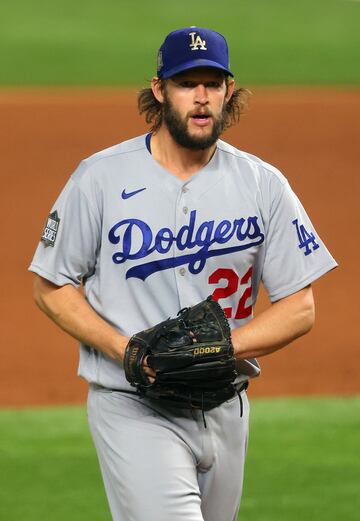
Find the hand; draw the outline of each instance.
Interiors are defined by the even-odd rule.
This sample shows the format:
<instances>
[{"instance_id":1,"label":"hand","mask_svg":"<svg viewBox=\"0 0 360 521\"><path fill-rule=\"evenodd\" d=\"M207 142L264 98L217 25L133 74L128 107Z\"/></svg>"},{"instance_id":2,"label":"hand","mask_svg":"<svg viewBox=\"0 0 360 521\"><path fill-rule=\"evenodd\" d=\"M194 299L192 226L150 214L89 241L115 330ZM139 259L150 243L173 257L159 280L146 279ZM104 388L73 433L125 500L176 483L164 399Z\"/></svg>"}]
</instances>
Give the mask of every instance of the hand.
<instances>
[{"instance_id":1,"label":"hand","mask_svg":"<svg viewBox=\"0 0 360 521\"><path fill-rule=\"evenodd\" d=\"M143 368L144 372L148 378L149 382L149 383L153 384L155 382L156 374L154 370L147 365L147 361L148 357L145 357L143 363Z\"/></svg>"}]
</instances>

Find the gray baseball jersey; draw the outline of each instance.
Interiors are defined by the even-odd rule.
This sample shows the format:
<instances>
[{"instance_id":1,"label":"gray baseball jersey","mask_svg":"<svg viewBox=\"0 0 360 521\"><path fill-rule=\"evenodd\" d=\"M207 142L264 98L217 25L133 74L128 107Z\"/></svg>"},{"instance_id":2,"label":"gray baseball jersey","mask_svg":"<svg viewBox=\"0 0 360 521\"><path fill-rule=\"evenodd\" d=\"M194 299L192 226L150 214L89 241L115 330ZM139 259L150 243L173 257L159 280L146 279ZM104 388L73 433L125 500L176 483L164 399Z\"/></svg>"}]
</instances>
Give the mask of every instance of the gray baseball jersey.
<instances>
[{"instance_id":1,"label":"gray baseball jersey","mask_svg":"<svg viewBox=\"0 0 360 521\"><path fill-rule=\"evenodd\" d=\"M149 135L136 138L96 154L82 162L72 176L50 212L30 270L58 285L71 284L78 288L82 282L87 300L101 316L126 336L149 327L177 313L180 308L196 304L211 294L223 307L232 327L241 326L252 318L260 282L264 283L273 302L303 288L337 265L319 238L301 204L280 172L259 159L220 141L210 162L199 172L183 182L163 169L150 154ZM89 424L97 451L113 520L156 521L160 520L235 521L239 510L248 433L249 405L244 391L237 397L206 413L207 429L200 411L176 409L122 392L130 389L121 364L88 346L81 345L79 374L90 382L88 405ZM260 373L255 360L248 363L238 362L239 382Z\"/></svg>"},{"instance_id":2,"label":"gray baseball jersey","mask_svg":"<svg viewBox=\"0 0 360 521\"><path fill-rule=\"evenodd\" d=\"M138 137L102 151L81 162L55 203L47 220L41 240L29 269L57 285L71 284L78 288L83 280L86 298L93 308L122 334L129 336L176 314L179 309L197 303L212 294L224 309L232 327L240 326L252 318L260 282L264 283L272 302L300 290L337 265L317 234L305 211L283 175L271 165L222 141L218 141L216 152L208 164L185 182L170 174L151 156L148 135ZM79 374L89 381L110 388L129 389L121 364L87 346L81 345Z\"/></svg>"}]
</instances>

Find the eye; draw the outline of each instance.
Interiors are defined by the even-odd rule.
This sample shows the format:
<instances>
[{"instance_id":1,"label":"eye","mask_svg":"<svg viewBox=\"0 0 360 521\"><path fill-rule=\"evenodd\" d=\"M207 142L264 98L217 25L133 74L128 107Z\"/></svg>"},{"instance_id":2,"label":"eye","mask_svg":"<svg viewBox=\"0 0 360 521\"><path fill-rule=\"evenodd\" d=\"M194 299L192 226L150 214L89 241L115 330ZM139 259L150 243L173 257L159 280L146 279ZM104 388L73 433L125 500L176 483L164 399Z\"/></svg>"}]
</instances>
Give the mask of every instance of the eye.
<instances>
[{"instance_id":1,"label":"eye","mask_svg":"<svg viewBox=\"0 0 360 521\"><path fill-rule=\"evenodd\" d=\"M206 82L206 86L207 88L216 89L220 89L222 85L222 83L218 81L212 81L210 82Z\"/></svg>"},{"instance_id":2,"label":"eye","mask_svg":"<svg viewBox=\"0 0 360 521\"><path fill-rule=\"evenodd\" d=\"M179 83L179 85L183 88L194 88L196 86L195 82L188 80L184 80Z\"/></svg>"}]
</instances>

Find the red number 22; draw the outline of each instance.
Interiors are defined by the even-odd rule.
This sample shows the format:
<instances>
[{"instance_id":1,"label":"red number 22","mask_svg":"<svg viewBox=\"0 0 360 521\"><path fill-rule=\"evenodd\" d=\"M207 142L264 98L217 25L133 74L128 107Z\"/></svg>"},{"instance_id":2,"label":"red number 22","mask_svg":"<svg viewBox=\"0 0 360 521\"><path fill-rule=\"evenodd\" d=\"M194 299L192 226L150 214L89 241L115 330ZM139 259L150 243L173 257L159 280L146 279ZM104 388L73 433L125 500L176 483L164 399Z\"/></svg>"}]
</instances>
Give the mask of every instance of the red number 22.
<instances>
[{"instance_id":1,"label":"red number 22","mask_svg":"<svg viewBox=\"0 0 360 521\"><path fill-rule=\"evenodd\" d=\"M240 286L249 284L243 292L239 300L238 306L234 318L237 319L244 319L252 314L252 305L251 303L247 305L247 300L251 297L252 293L251 277L254 269L250 267L242 278L240 279L237 273L233 269L227 268L219 268L212 274L210 276L208 280L209 284L217 284L220 280L224 279L228 282L227 286L215 289L213 293L213 299L217 301L224 298L228 297L237 291L240 283ZM232 318L232 307L227 307L223 309L227 317L228 318Z\"/></svg>"}]
</instances>

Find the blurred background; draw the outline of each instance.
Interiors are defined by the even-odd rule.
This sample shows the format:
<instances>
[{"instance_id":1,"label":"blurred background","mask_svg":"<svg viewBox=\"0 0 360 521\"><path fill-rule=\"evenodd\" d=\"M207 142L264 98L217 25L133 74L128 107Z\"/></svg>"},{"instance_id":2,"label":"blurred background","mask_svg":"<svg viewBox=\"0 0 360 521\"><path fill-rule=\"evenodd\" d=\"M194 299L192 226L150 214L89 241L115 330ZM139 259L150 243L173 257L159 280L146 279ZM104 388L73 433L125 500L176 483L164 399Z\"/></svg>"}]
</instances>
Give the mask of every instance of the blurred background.
<instances>
[{"instance_id":1,"label":"blurred background","mask_svg":"<svg viewBox=\"0 0 360 521\"><path fill-rule=\"evenodd\" d=\"M229 45L231 64L238 84L253 91L250 109L238 125L226 133L223 139L277 166L286 175L340 267L314 284L318 319L312 332L282 351L261 360L263 375L250 386L253 414L243 502L241 515L250 520L313 519L358 519L360 467L356 457L359 446L360 379L357 290L359 283L357 227L360 223L358 159L360 104L359 90L360 78L360 2L353 0L304 0L300 3L281 0L254 0L196 3L185 0L181 3L110 0L63 0L59 2L40 0L2 0L0 7L0 157L1 203L0 207L2 291L0 295L1 325L0 407L0 519L37 519L110 520L95 455L86 426L86 384L76 376L78 344L56 328L34 305L31 295L32 275L26 272L53 201L80 160L97 151L148 130L136 107L136 93L155 75L156 53L168 31L191 25L209 27L225 34ZM262 294L256 311L267 305L266 295Z\"/></svg>"}]
</instances>

